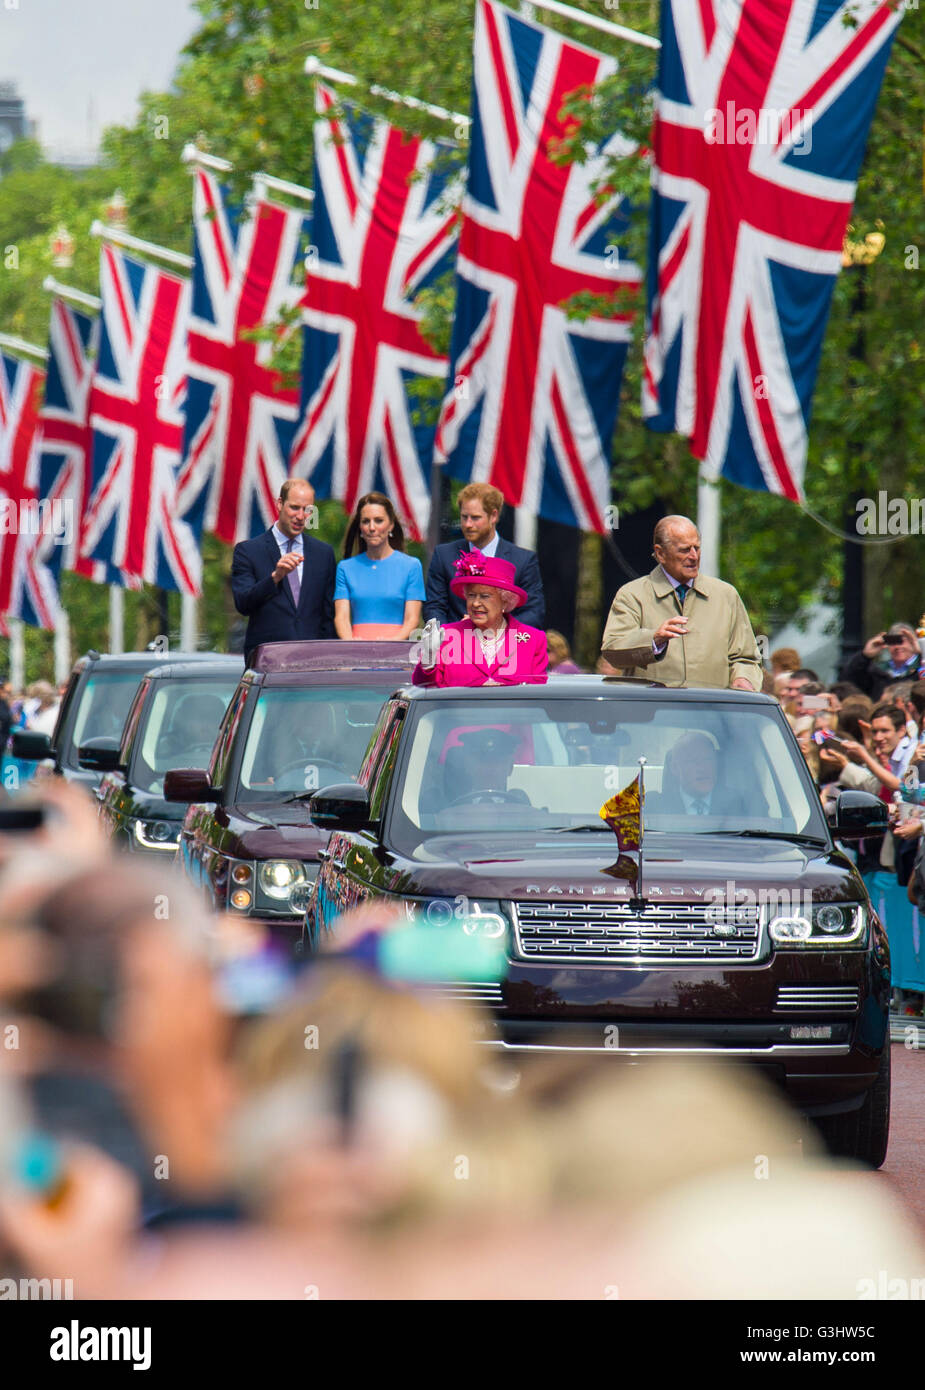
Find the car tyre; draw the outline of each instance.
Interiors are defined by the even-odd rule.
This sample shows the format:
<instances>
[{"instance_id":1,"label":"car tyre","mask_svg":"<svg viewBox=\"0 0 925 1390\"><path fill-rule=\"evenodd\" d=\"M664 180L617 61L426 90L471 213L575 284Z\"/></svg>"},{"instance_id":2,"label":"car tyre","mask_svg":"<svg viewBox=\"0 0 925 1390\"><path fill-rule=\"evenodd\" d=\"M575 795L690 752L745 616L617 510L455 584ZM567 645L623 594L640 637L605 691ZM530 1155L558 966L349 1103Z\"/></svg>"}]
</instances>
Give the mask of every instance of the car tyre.
<instances>
[{"instance_id":1,"label":"car tyre","mask_svg":"<svg viewBox=\"0 0 925 1390\"><path fill-rule=\"evenodd\" d=\"M854 1159L873 1169L879 1169L885 1160L889 1137L891 1081L891 1045L887 1037L876 1078L859 1108L844 1114L815 1117L814 1122L832 1156Z\"/></svg>"}]
</instances>

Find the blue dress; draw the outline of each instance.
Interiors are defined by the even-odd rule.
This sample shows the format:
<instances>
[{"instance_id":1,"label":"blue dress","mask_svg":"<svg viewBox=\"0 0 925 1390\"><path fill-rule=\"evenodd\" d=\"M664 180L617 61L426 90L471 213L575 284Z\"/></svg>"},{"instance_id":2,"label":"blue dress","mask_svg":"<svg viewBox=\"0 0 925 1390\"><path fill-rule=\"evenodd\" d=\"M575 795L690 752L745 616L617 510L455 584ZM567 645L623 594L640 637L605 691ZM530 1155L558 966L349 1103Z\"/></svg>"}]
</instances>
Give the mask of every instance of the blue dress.
<instances>
[{"instance_id":1,"label":"blue dress","mask_svg":"<svg viewBox=\"0 0 925 1390\"><path fill-rule=\"evenodd\" d=\"M359 638L396 637L404 622L405 602L417 600L423 602L425 595L422 567L419 559L394 550L387 558L373 562L365 552L338 563L334 599L347 599L351 606L351 620L353 636Z\"/></svg>"}]
</instances>

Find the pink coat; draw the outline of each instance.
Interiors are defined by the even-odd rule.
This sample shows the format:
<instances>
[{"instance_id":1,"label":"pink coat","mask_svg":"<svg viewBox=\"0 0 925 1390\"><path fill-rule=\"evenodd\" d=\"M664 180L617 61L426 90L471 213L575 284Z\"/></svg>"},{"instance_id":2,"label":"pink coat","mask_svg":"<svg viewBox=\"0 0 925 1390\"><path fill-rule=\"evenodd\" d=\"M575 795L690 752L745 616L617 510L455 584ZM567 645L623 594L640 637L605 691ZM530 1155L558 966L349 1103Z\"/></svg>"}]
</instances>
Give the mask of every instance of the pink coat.
<instances>
[{"instance_id":1,"label":"pink coat","mask_svg":"<svg viewBox=\"0 0 925 1390\"><path fill-rule=\"evenodd\" d=\"M509 616L503 642L494 661L489 664L486 660L473 623L469 618L443 625L443 639L435 668L429 672L416 664L412 678L415 684L445 686L482 686L491 681L497 684L545 683L547 678L547 641L545 632L518 622Z\"/></svg>"}]
</instances>

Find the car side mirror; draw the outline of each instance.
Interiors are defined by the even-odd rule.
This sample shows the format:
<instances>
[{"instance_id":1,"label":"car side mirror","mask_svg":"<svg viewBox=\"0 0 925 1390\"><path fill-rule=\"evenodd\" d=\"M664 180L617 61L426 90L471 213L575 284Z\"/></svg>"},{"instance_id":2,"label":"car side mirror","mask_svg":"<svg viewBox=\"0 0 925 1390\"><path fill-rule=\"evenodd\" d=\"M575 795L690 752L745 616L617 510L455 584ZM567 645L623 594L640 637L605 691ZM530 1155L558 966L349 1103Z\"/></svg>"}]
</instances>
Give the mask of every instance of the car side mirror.
<instances>
[{"instance_id":1,"label":"car side mirror","mask_svg":"<svg viewBox=\"0 0 925 1390\"><path fill-rule=\"evenodd\" d=\"M12 756L24 761L40 761L54 756L50 736L46 733L31 731L19 731L12 734L10 751Z\"/></svg>"},{"instance_id":2,"label":"car side mirror","mask_svg":"<svg viewBox=\"0 0 925 1390\"><path fill-rule=\"evenodd\" d=\"M316 828L327 831L356 831L369 827L371 820L371 811L367 789L356 783L343 783L329 786L313 795L308 803L311 820Z\"/></svg>"},{"instance_id":3,"label":"car side mirror","mask_svg":"<svg viewBox=\"0 0 925 1390\"><path fill-rule=\"evenodd\" d=\"M79 767L88 771L106 773L118 770L120 766L120 741L110 736L99 736L89 740L78 748L77 758Z\"/></svg>"},{"instance_id":4,"label":"car side mirror","mask_svg":"<svg viewBox=\"0 0 925 1390\"><path fill-rule=\"evenodd\" d=\"M222 789L211 785L207 769L183 769L166 770L164 781L164 798L168 801L190 804L197 803L220 803L222 799Z\"/></svg>"},{"instance_id":5,"label":"car side mirror","mask_svg":"<svg viewBox=\"0 0 925 1390\"><path fill-rule=\"evenodd\" d=\"M882 800L870 793L857 790L845 790L839 794L829 815L829 828L834 837L843 840L855 840L882 835L888 829L888 808Z\"/></svg>"}]
</instances>

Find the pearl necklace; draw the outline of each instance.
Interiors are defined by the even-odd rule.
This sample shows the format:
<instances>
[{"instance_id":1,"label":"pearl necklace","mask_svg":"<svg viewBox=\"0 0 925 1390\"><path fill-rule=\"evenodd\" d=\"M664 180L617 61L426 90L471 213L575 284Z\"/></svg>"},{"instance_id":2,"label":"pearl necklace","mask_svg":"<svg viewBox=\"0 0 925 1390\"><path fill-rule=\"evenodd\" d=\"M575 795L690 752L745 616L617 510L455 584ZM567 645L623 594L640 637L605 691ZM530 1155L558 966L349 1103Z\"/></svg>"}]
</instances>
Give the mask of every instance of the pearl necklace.
<instances>
[{"instance_id":1,"label":"pearl necklace","mask_svg":"<svg viewBox=\"0 0 925 1390\"><path fill-rule=\"evenodd\" d=\"M508 624L505 619L501 628L492 632L476 628L476 633L486 659L490 664L496 657L499 649L503 643Z\"/></svg>"}]
</instances>

